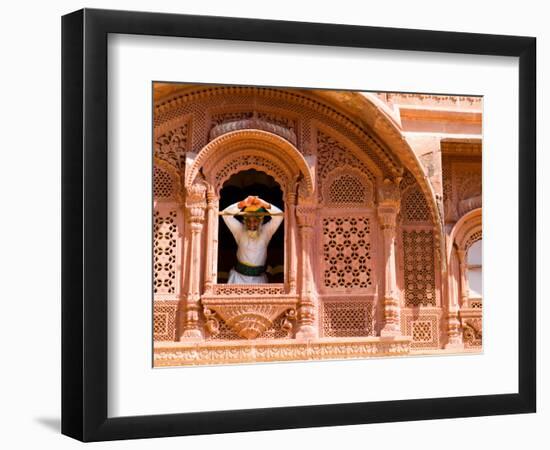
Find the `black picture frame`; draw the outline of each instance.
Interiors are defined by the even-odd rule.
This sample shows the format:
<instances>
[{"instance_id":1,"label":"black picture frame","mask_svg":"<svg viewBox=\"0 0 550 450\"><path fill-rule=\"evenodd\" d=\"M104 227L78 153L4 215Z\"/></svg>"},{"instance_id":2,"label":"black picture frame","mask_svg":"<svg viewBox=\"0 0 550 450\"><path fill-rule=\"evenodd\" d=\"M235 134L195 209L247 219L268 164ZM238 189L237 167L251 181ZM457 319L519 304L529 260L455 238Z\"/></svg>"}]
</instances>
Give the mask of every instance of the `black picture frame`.
<instances>
[{"instance_id":1,"label":"black picture frame","mask_svg":"<svg viewBox=\"0 0 550 450\"><path fill-rule=\"evenodd\" d=\"M526 37L265 20L84 9L62 17L62 433L83 441L94 441L247 431L510 414L536 412L536 65L536 38ZM271 408L109 418L107 414L108 387L107 328L107 193L107 37L110 33L300 44L489 55L514 56L519 58L519 288L518 292L519 362L518 392L506 394Z\"/></svg>"}]
</instances>

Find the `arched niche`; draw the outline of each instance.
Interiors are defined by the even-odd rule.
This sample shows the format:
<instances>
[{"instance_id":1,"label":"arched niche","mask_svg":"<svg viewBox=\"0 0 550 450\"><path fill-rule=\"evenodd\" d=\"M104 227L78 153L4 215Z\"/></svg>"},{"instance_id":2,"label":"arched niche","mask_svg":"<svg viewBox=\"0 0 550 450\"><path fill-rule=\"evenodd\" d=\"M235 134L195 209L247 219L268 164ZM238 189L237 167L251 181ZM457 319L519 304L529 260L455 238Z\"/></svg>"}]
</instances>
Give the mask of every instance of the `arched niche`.
<instances>
[{"instance_id":1,"label":"arched niche","mask_svg":"<svg viewBox=\"0 0 550 450\"><path fill-rule=\"evenodd\" d=\"M297 260L296 243L297 239L296 208L297 204L311 202L314 197L315 184L313 175L314 170L293 144L278 135L262 130L251 129L232 131L218 137L206 145L195 155L188 155L184 180L186 191L191 193L196 186L206 186L206 202L206 237L204 251L205 268L204 273L204 290L206 294L224 291L217 283L217 271L219 224L218 218L220 199L220 192L225 183L234 175L244 171L253 170L267 174L280 186L284 199L285 283L281 288L286 292L296 292L296 272Z\"/></svg>"},{"instance_id":2,"label":"arched niche","mask_svg":"<svg viewBox=\"0 0 550 450\"><path fill-rule=\"evenodd\" d=\"M272 133L260 130L238 130L220 136L209 143L197 154L185 176L185 187L191 187L200 172L204 176L204 180L217 195L224 183L234 174L244 170L253 169L264 172L273 177L279 184L286 196L295 190L297 180L301 179L305 197L312 196L315 188L313 176L313 172L308 163L295 146L281 137Z\"/></svg>"},{"instance_id":3,"label":"arched niche","mask_svg":"<svg viewBox=\"0 0 550 450\"><path fill-rule=\"evenodd\" d=\"M458 274L460 290L460 300L462 316L467 317L469 313L464 312L465 309L480 309L482 304L481 298L470 298L468 278L469 263L468 260L468 252L471 246L476 242L482 239L482 209L478 208L464 215L455 225L451 231L449 238L450 243L447 256L449 263L456 254L459 265L459 272ZM458 298L449 298L450 305L458 303ZM472 315L481 317L481 313Z\"/></svg>"},{"instance_id":4,"label":"arched niche","mask_svg":"<svg viewBox=\"0 0 550 450\"><path fill-rule=\"evenodd\" d=\"M450 243L448 247L447 258L450 260L453 243L459 251L466 252L471 244L480 238L481 238L482 228L482 212L481 208L473 210L466 214L456 223L451 231L449 239Z\"/></svg>"}]
</instances>

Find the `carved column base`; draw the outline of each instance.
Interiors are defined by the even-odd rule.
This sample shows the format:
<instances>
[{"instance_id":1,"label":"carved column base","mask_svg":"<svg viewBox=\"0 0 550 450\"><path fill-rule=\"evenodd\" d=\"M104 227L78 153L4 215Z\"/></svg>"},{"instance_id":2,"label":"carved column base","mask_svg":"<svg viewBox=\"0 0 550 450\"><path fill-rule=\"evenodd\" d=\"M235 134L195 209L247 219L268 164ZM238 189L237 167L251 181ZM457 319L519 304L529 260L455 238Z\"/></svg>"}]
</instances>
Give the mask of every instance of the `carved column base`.
<instances>
[{"instance_id":1,"label":"carved column base","mask_svg":"<svg viewBox=\"0 0 550 450\"><path fill-rule=\"evenodd\" d=\"M314 326L315 320L315 310L314 303L306 297L302 299L301 304L298 309L298 325L296 333L296 339L313 339L318 337L318 329Z\"/></svg>"},{"instance_id":2,"label":"carved column base","mask_svg":"<svg viewBox=\"0 0 550 450\"><path fill-rule=\"evenodd\" d=\"M180 341L202 341L204 338L203 334L202 334L201 330L197 329L188 329L190 330L185 330L180 338Z\"/></svg>"},{"instance_id":3,"label":"carved column base","mask_svg":"<svg viewBox=\"0 0 550 450\"><path fill-rule=\"evenodd\" d=\"M300 339L304 340L315 339L318 337L318 330L312 325L304 325L300 326L296 333L296 339Z\"/></svg>"},{"instance_id":4,"label":"carved column base","mask_svg":"<svg viewBox=\"0 0 550 450\"><path fill-rule=\"evenodd\" d=\"M384 307L385 325L381 331L380 335L384 337L399 336L401 335L400 319L400 314L399 299L392 297L388 297L384 299Z\"/></svg>"},{"instance_id":5,"label":"carved column base","mask_svg":"<svg viewBox=\"0 0 550 450\"><path fill-rule=\"evenodd\" d=\"M464 349L464 345L462 337L461 327L457 311L450 311L447 318L448 322L447 328L448 336L448 341L444 348L447 349Z\"/></svg>"},{"instance_id":6,"label":"carved column base","mask_svg":"<svg viewBox=\"0 0 550 450\"><path fill-rule=\"evenodd\" d=\"M198 311L197 302L193 302L187 305L186 318L186 323L184 331L180 337L180 341L190 341L203 340L204 336L202 331L199 327L199 316Z\"/></svg>"}]
</instances>

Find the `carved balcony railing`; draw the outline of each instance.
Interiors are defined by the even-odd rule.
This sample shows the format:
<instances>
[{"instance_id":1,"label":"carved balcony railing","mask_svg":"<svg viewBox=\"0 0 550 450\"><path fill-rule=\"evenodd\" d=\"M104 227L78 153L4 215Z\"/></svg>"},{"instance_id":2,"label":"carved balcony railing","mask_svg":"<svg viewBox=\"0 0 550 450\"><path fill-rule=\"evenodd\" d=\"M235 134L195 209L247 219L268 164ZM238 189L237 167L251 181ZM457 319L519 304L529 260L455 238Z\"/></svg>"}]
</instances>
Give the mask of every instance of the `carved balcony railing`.
<instances>
[{"instance_id":1,"label":"carved balcony railing","mask_svg":"<svg viewBox=\"0 0 550 450\"><path fill-rule=\"evenodd\" d=\"M219 284L213 286L212 294L201 296L201 302L208 332L215 335L219 329L219 321L221 320L241 337L248 339L255 339L271 327L276 319L284 314L283 327L290 331L295 320L298 297L294 294L286 294L283 284Z\"/></svg>"}]
</instances>

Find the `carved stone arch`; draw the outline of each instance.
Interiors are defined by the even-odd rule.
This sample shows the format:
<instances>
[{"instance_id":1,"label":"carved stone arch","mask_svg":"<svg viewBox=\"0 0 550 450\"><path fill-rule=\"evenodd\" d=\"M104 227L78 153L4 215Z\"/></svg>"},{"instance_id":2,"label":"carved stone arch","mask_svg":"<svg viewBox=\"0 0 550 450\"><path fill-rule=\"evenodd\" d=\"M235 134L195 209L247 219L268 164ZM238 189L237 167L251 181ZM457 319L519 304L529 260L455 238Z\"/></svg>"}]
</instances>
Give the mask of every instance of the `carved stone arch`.
<instances>
[{"instance_id":1,"label":"carved stone arch","mask_svg":"<svg viewBox=\"0 0 550 450\"><path fill-rule=\"evenodd\" d=\"M338 105L340 110L353 120L371 130L391 151L395 157L404 167L410 171L416 180L425 196L430 210L433 223L439 227L441 235L443 237L442 221L435 193L432 187L420 161L408 143L402 132L399 124L386 104L379 99L374 94L361 92L324 90L315 92L316 96L334 105Z\"/></svg>"},{"instance_id":2,"label":"carved stone arch","mask_svg":"<svg viewBox=\"0 0 550 450\"><path fill-rule=\"evenodd\" d=\"M325 206L338 207L374 207L375 190L373 182L362 172L359 169L347 167L338 167L327 174L326 178L323 181L322 193Z\"/></svg>"},{"instance_id":3,"label":"carved stone arch","mask_svg":"<svg viewBox=\"0 0 550 450\"><path fill-rule=\"evenodd\" d=\"M255 98L269 98L273 101L281 101L307 108L325 116L329 120L339 124L350 132L372 142L376 150L376 155L391 173L392 179L402 176L403 166L411 172L425 194L434 224L438 225L443 238L443 229L441 215L435 193L422 167L421 163L403 135L400 125L387 105L373 94L347 91L313 90L290 90L241 86L192 86L181 89L175 87L173 91L167 92L155 102L155 114L161 123L179 110L184 111L188 103L203 101L207 98L220 95L247 96L251 95Z\"/></svg>"},{"instance_id":4,"label":"carved stone arch","mask_svg":"<svg viewBox=\"0 0 550 450\"><path fill-rule=\"evenodd\" d=\"M474 242L482 238L482 208L478 208L471 211L465 215L456 223L451 231L449 239L450 243L447 256L448 262L450 260L452 248L452 244L455 244L458 250L466 252Z\"/></svg>"},{"instance_id":5,"label":"carved stone arch","mask_svg":"<svg viewBox=\"0 0 550 450\"><path fill-rule=\"evenodd\" d=\"M306 195L311 196L315 188L313 174L306 160L291 143L279 136L265 131L257 130L240 130L227 133L218 137L205 146L197 155L192 164L186 172L185 181L185 187L192 185L199 172L205 175L205 180L218 193L227 179L233 174L243 170L256 169L268 173L280 184L283 192L288 193L294 182L300 177L306 190Z\"/></svg>"}]
</instances>

